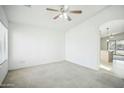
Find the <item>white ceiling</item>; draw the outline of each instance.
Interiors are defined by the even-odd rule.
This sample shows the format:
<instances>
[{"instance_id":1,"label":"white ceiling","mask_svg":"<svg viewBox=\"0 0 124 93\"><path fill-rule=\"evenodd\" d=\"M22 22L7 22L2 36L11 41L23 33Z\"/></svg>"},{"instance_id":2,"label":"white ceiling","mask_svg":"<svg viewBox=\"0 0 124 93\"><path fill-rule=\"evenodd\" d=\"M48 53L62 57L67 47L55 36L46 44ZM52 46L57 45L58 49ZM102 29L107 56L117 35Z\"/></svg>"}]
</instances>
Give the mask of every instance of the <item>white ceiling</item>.
<instances>
[{"instance_id":1,"label":"white ceiling","mask_svg":"<svg viewBox=\"0 0 124 93\"><path fill-rule=\"evenodd\" d=\"M34 5L30 8L20 5L8 5L4 6L5 13L7 14L7 19L8 17L9 22L13 22L17 23L26 24L34 25L46 28L54 29L65 30L69 29L76 25L81 23L91 17L95 15L101 11L108 6L99 5L101 6L95 5L72 5L68 7L70 7L70 11L71 10L75 9L74 10L78 9L83 11L83 13L79 15L80 14L70 14L70 16L72 19L72 21L68 21L60 18L56 20L51 19L56 15L58 14L56 12L46 11L46 8L51 8L58 9L61 7L58 5Z\"/></svg>"},{"instance_id":2,"label":"white ceiling","mask_svg":"<svg viewBox=\"0 0 124 93\"><path fill-rule=\"evenodd\" d=\"M104 37L109 36L112 32L113 35L116 34L123 32L124 32L124 20L112 20L114 21L110 21L106 23L104 23L104 24L100 26L101 36ZM109 28L109 30L108 32L106 28Z\"/></svg>"}]
</instances>

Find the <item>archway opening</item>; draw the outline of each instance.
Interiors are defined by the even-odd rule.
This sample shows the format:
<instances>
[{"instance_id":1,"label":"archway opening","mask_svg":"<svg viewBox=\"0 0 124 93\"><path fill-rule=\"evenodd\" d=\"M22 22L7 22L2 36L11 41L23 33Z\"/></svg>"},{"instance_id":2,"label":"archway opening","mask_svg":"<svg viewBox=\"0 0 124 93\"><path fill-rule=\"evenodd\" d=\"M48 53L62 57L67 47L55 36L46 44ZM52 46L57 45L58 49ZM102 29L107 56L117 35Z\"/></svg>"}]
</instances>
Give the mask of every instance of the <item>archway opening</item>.
<instances>
[{"instance_id":1,"label":"archway opening","mask_svg":"<svg viewBox=\"0 0 124 93\"><path fill-rule=\"evenodd\" d=\"M99 27L101 35L100 39L101 43L100 48L101 52L100 50L101 54L100 59L100 66L99 64L100 69L110 72L114 73L119 74L121 73L122 76L121 70L122 70L122 66L124 66L124 20L120 20L120 19L118 20L114 20L107 22L103 24Z\"/></svg>"}]
</instances>

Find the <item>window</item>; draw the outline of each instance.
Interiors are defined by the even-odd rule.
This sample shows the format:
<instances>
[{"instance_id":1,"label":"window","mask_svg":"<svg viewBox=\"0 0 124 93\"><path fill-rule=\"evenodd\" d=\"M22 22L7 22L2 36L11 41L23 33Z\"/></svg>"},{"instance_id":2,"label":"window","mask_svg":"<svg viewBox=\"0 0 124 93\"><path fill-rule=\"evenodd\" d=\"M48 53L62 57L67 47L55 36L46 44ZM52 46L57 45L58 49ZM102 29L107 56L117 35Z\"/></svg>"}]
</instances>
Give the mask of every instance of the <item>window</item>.
<instances>
[{"instance_id":1,"label":"window","mask_svg":"<svg viewBox=\"0 0 124 93\"><path fill-rule=\"evenodd\" d=\"M8 52L8 48L7 45L8 47L7 41L8 37L7 39L7 33L8 31L6 27L0 22L0 64L1 64L6 60L8 59L8 54L7 50Z\"/></svg>"},{"instance_id":2,"label":"window","mask_svg":"<svg viewBox=\"0 0 124 93\"><path fill-rule=\"evenodd\" d=\"M112 54L119 55L124 55L124 40L109 40L108 45L108 51L110 51L114 53Z\"/></svg>"},{"instance_id":3,"label":"window","mask_svg":"<svg viewBox=\"0 0 124 93\"><path fill-rule=\"evenodd\" d=\"M110 51L114 53L112 54L116 54L116 41L114 40L108 40L110 41L106 43L108 43L108 51Z\"/></svg>"}]
</instances>

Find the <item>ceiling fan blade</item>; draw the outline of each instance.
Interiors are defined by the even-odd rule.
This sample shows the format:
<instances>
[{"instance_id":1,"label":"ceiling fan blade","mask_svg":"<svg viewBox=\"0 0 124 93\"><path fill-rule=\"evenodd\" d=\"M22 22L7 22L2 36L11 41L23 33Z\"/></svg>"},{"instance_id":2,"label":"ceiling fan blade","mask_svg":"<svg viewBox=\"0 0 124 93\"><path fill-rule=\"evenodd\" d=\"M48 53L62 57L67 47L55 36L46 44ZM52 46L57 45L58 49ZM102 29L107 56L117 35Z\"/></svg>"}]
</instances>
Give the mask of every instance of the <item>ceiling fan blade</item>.
<instances>
[{"instance_id":1,"label":"ceiling fan blade","mask_svg":"<svg viewBox=\"0 0 124 93\"><path fill-rule=\"evenodd\" d=\"M83 12L80 10L74 10L70 11L70 13L81 14Z\"/></svg>"},{"instance_id":2,"label":"ceiling fan blade","mask_svg":"<svg viewBox=\"0 0 124 93\"><path fill-rule=\"evenodd\" d=\"M71 21L72 20L70 16L67 16L68 21Z\"/></svg>"},{"instance_id":3,"label":"ceiling fan blade","mask_svg":"<svg viewBox=\"0 0 124 93\"><path fill-rule=\"evenodd\" d=\"M57 16L53 17L54 20L58 18L60 15L59 13Z\"/></svg>"},{"instance_id":4,"label":"ceiling fan blade","mask_svg":"<svg viewBox=\"0 0 124 93\"><path fill-rule=\"evenodd\" d=\"M58 10L50 8L46 8L46 10L50 11L54 11L57 12Z\"/></svg>"},{"instance_id":5,"label":"ceiling fan blade","mask_svg":"<svg viewBox=\"0 0 124 93\"><path fill-rule=\"evenodd\" d=\"M69 10L69 6L68 5L64 5L63 7L65 12Z\"/></svg>"}]
</instances>

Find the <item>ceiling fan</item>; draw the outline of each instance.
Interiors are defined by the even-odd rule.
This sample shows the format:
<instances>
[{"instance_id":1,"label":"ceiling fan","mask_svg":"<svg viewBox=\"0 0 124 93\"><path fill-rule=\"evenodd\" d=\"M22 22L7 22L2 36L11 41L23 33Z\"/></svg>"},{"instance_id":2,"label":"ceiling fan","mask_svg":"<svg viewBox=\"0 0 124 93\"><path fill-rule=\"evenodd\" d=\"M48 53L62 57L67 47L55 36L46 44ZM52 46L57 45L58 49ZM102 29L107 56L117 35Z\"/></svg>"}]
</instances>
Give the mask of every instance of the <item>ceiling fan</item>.
<instances>
[{"instance_id":1,"label":"ceiling fan","mask_svg":"<svg viewBox=\"0 0 124 93\"><path fill-rule=\"evenodd\" d=\"M61 9L56 10L58 9L46 8L46 10L55 12L59 12L58 13L55 17L52 18L55 20L58 18L64 18L68 20L69 21L71 21L72 20L70 16L69 17L68 13L79 14L83 13L82 12L81 10L71 10L70 11L69 6L65 5L63 5L59 8Z\"/></svg>"}]
</instances>

